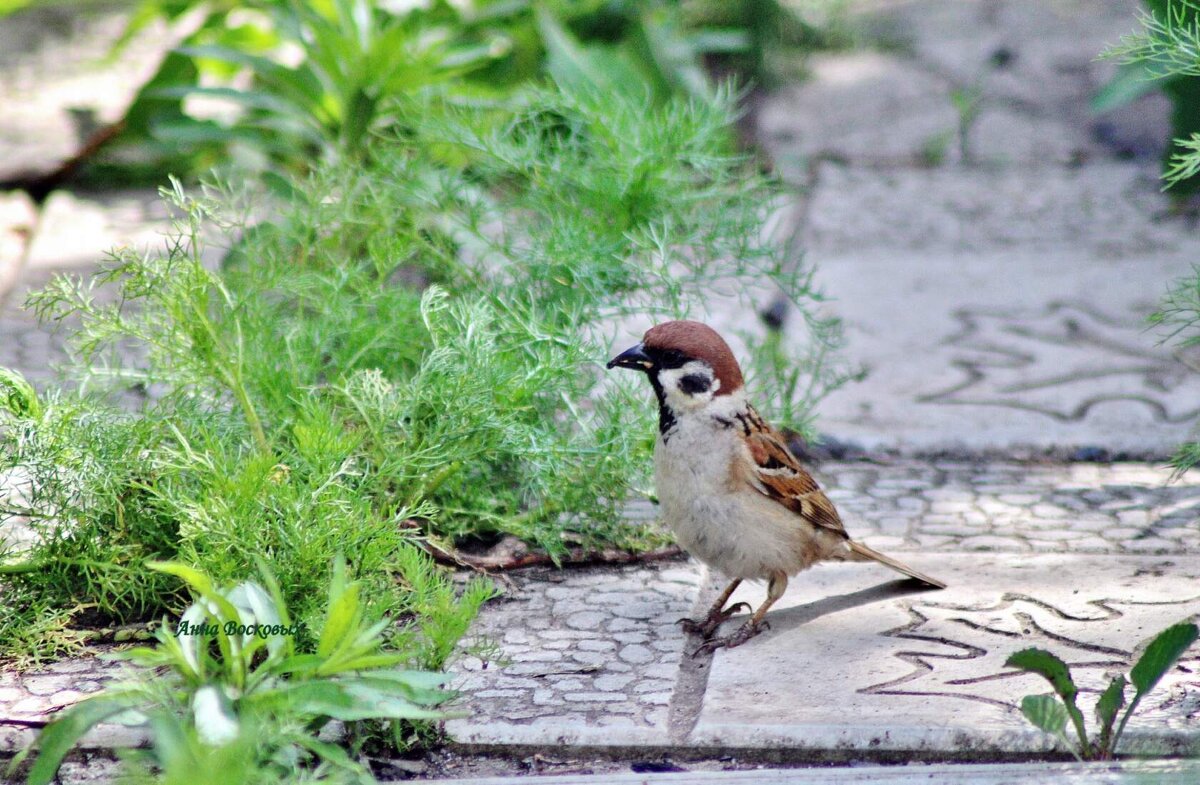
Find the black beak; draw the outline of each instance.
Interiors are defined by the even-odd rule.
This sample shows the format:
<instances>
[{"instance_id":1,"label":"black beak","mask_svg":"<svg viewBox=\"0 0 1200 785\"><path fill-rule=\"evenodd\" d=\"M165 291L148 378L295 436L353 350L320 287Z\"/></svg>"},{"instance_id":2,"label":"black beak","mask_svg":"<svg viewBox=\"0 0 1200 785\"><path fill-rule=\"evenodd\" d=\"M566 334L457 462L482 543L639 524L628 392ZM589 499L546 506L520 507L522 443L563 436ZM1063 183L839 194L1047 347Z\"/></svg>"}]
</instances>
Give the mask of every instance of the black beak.
<instances>
[{"instance_id":1,"label":"black beak","mask_svg":"<svg viewBox=\"0 0 1200 785\"><path fill-rule=\"evenodd\" d=\"M655 364L645 352L643 343L638 343L615 357L606 364L606 368L611 369L615 367L619 367L643 371L649 371Z\"/></svg>"}]
</instances>

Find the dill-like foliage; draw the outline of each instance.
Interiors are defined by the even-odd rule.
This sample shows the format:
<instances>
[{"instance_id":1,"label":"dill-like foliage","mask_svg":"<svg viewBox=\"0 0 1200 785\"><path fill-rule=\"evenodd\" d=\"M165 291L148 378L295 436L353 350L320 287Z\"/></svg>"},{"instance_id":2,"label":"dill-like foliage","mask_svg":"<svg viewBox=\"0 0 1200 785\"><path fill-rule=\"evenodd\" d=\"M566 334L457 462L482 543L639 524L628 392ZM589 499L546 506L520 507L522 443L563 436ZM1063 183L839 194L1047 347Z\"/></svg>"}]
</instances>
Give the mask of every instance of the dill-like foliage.
<instances>
[{"instance_id":1,"label":"dill-like foliage","mask_svg":"<svg viewBox=\"0 0 1200 785\"><path fill-rule=\"evenodd\" d=\"M28 303L44 320L65 325L83 394L43 394L35 406L11 407L0 467L25 467L37 475L35 496L19 506L41 534L40 545L0 566L9 613L0 623L0 650L28 656L57 652L77 638L76 625L149 618L179 605L179 599L142 565L147 558L183 561L228 584L252 574L258 556L268 561L296 618L314 620L334 556L344 553L375 613L400 613L409 621L400 638L421 667L440 667L488 591L479 584L458 595L415 545L416 536L452 543L511 534L559 555L572 545L643 548L663 535L621 515L632 488L643 482L653 430L642 388L604 374L614 318L697 315L717 292L748 295L773 282L807 311L809 275L761 232L778 194L731 146L731 97L714 105L676 101L657 109L621 96L537 92L515 109L462 108L423 98L401 109L411 121L396 138L376 140L369 163L334 162L283 188L285 199L212 186L195 196L176 184L162 192L178 213L176 232L158 255L118 249L104 272L89 281L59 277ZM789 350L770 345L771 363L822 355L822 342L835 340L835 326L815 321L814 343ZM790 373L784 405L801 419L823 383ZM133 395L142 400L134 413L120 408ZM220 267L210 261L224 244Z\"/></svg>"}]
</instances>

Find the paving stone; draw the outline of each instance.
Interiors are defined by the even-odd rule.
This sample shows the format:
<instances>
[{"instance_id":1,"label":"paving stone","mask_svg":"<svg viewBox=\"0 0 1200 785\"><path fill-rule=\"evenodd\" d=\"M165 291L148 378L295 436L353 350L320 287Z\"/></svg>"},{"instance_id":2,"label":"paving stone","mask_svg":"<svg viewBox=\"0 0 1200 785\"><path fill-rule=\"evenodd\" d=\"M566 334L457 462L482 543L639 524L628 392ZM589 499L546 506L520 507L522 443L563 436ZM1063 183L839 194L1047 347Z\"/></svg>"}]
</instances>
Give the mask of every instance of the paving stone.
<instances>
[{"instance_id":1,"label":"paving stone","mask_svg":"<svg viewBox=\"0 0 1200 785\"><path fill-rule=\"evenodd\" d=\"M111 49L125 27L126 13L107 8L92 9L61 6L7 15L0 27L0 103L6 110L0 125L0 182L48 174L76 153L95 128L120 119L138 88L152 75L163 53L174 43L157 22L138 34L120 54L110 59Z\"/></svg>"},{"instance_id":2,"label":"paving stone","mask_svg":"<svg viewBox=\"0 0 1200 785\"><path fill-rule=\"evenodd\" d=\"M983 755L1017 751L1044 752L1054 745L1022 718L1017 707L1022 695L1045 692L1047 685L1036 677L1011 671L1002 664L1011 653L1031 645L1049 649L1071 664L1081 689L1081 708L1088 717L1108 674L1129 668L1134 646L1172 623L1200 614L1195 582L1200 575L1200 559L1050 554L1014 556L928 553L909 561L948 582L948 590L904 595L877 570L854 564L822 565L801 576L769 616L772 629L742 647L716 652L699 716L688 743L723 750L747 748L898 750ZM1200 740L1200 682L1196 676L1200 650L1193 650L1170 672L1129 724L1126 752L1182 753ZM734 596L756 603L766 595L761 586Z\"/></svg>"},{"instance_id":3,"label":"paving stone","mask_svg":"<svg viewBox=\"0 0 1200 785\"><path fill-rule=\"evenodd\" d=\"M822 155L854 160L909 162L916 160L925 144L954 129L957 116L949 97L952 88L947 81L894 54L864 51L814 57L808 62L809 76L805 81L769 95L760 109L758 135L767 147L777 168L789 179L804 182L811 160ZM888 117L887 123L864 122L863 117Z\"/></svg>"},{"instance_id":4,"label":"paving stone","mask_svg":"<svg viewBox=\"0 0 1200 785\"><path fill-rule=\"evenodd\" d=\"M1186 220L1168 218L1168 201L1162 193L1156 162L1096 162L1084 167L951 167L921 170L882 170L831 163L820 164L816 188L804 231L804 247L821 269L845 255L861 255L876 247L896 251L888 270L923 278L926 287L939 289L949 301L969 291L938 286L938 276L904 251L951 253L965 274L986 273L982 259L965 254L988 254L1022 248L1087 250L1091 266L1126 285L1136 281L1116 276L1110 265L1130 255L1186 253L1200 245ZM1084 258L1064 257L1071 275L1086 275ZM1159 271L1143 268L1143 278ZM1154 278L1156 287L1170 279ZM1005 264L1001 271L1016 272Z\"/></svg>"},{"instance_id":5,"label":"paving stone","mask_svg":"<svg viewBox=\"0 0 1200 785\"><path fill-rule=\"evenodd\" d=\"M1199 413L1200 375L1145 331L1145 319L1168 282L1189 270L1195 255L1156 252L1100 261L1093 252L1065 247L1051 253L1022 249L965 259L961 253L911 253L892 247L875 251L865 248L822 262L820 276L846 326L848 359L868 370L864 381L835 390L822 404L822 427L867 447L903 450L1065 450L1092 445L1139 454L1170 454Z\"/></svg>"},{"instance_id":6,"label":"paving stone","mask_svg":"<svg viewBox=\"0 0 1200 785\"><path fill-rule=\"evenodd\" d=\"M686 639L678 626L655 618L667 612L675 618L691 610L700 589L700 568L690 565L660 564L611 569L567 571L556 585L528 576L516 576L518 601L502 601L488 605L473 626L468 640L490 638L499 644L499 659L485 669L480 659L467 656L453 666L472 716L447 722L447 733L460 745L540 744L654 746L668 743L667 706L662 693L670 691ZM518 674L540 684L532 688L499 687L499 681L515 667L505 662L528 664ZM558 614L559 603L573 599L587 602L592 609L585 625L579 613ZM506 638L505 631L524 629L533 641L534 650L518 650ZM568 626L587 626L587 631L569 630L584 637L554 640L545 636ZM546 621L546 630L530 629L533 618ZM541 709L535 716L521 713L530 703ZM545 648L548 643L567 643L564 651ZM618 615L630 606L640 609L636 614ZM589 663L580 668L581 656Z\"/></svg>"},{"instance_id":7,"label":"paving stone","mask_svg":"<svg viewBox=\"0 0 1200 785\"><path fill-rule=\"evenodd\" d=\"M1116 67L1109 61L1098 61L1097 54L1135 27L1134 14L1139 6L1127 0L993 0L971 3L950 3L937 0L869 5L856 21L870 34L909 54L911 58L959 84L981 83L989 95L1015 102L1034 111L1062 113L1081 126L1088 121L1088 103L1097 86L1103 83Z\"/></svg>"},{"instance_id":8,"label":"paving stone","mask_svg":"<svg viewBox=\"0 0 1200 785\"><path fill-rule=\"evenodd\" d=\"M1149 161L1157 157L1169 132L1169 105L1158 96L1150 96L1129 107L1096 118L1090 110L1090 99L1115 70L1115 63L1096 59L1105 46L1134 28L1133 7L1123 0L1045 3L1034 0L991 0L986 3L948 3L943 0L899 3L860 3L849 17L868 39L884 44L883 51L853 51L810 58L807 79L766 97L759 116L759 138L787 178L806 183L812 159L824 157L879 167L911 167L952 164L963 160L959 139L960 112L954 99L970 93L977 95L977 114L967 126L968 153L973 161L995 165L1076 163L1103 156L1137 154Z\"/></svg>"},{"instance_id":9,"label":"paving stone","mask_svg":"<svg viewBox=\"0 0 1200 785\"><path fill-rule=\"evenodd\" d=\"M28 273L31 285L37 285L47 277L46 271L54 271L96 267L103 262L109 250L124 246L145 250L161 251L164 247L163 234L169 229L168 210L155 190L147 190L80 195L62 191L52 192L43 204L39 224L28 251Z\"/></svg>"}]
</instances>

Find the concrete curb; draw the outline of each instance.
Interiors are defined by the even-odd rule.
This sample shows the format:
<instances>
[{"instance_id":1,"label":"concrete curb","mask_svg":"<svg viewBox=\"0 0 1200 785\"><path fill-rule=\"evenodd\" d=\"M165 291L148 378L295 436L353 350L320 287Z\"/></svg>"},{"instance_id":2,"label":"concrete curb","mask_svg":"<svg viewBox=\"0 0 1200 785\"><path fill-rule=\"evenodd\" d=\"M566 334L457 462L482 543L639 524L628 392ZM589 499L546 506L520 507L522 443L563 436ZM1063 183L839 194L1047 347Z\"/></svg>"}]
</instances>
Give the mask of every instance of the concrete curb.
<instances>
[{"instance_id":1,"label":"concrete curb","mask_svg":"<svg viewBox=\"0 0 1200 785\"><path fill-rule=\"evenodd\" d=\"M1161 785L1192 785L1200 779L1200 761L1134 761L1132 762L1076 764L1038 763L996 765L988 764L804 769L612 774L599 775L583 774L537 777L499 777L468 779L436 780L444 785L502 785L521 782L535 782L539 785L592 785L601 780L607 785L807 785L915 785L919 783L942 785L1045 785L1049 783L1064 783L1068 785L1124 785L1134 783Z\"/></svg>"}]
</instances>

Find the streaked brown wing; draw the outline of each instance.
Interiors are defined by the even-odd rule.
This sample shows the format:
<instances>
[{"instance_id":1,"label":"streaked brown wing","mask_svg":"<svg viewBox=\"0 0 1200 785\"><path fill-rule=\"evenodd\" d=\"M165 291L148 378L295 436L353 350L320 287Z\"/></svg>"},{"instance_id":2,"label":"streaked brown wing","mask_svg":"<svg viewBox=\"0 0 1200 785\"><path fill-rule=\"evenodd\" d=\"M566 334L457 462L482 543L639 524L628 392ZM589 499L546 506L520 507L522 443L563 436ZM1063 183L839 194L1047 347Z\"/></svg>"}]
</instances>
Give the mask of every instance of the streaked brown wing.
<instances>
[{"instance_id":1,"label":"streaked brown wing","mask_svg":"<svg viewBox=\"0 0 1200 785\"><path fill-rule=\"evenodd\" d=\"M741 423L748 448L755 465L751 469L750 483L760 492L798 514L813 524L846 536L846 532L834 505L822 491L814 479L800 464L784 443L783 439L750 407L748 417Z\"/></svg>"}]
</instances>

